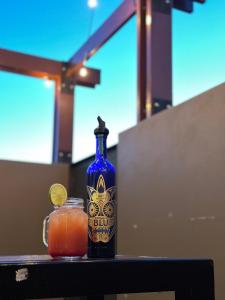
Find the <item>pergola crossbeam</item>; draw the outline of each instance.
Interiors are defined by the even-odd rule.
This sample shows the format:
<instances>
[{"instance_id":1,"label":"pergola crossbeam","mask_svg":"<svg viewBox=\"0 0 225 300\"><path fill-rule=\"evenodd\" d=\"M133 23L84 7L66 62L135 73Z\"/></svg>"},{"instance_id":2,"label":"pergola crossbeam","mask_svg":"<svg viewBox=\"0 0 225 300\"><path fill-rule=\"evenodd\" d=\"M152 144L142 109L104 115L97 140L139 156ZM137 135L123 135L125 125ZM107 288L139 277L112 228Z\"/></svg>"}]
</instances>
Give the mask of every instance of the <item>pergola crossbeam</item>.
<instances>
[{"instance_id":1,"label":"pergola crossbeam","mask_svg":"<svg viewBox=\"0 0 225 300\"><path fill-rule=\"evenodd\" d=\"M14 73L22 74L40 78L44 78L46 75L50 79L55 79L60 76L62 63L58 61L53 60L30 55L13 51L2 49L0 49L0 69Z\"/></svg>"},{"instance_id":2,"label":"pergola crossbeam","mask_svg":"<svg viewBox=\"0 0 225 300\"><path fill-rule=\"evenodd\" d=\"M96 31L70 59L69 63L73 65L71 67L68 71L68 76L77 69L77 65L82 64L86 60L90 58L99 49L122 27L136 12L136 6L134 0L125 0L112 14Z\"/></svg>"},{"instance_id":3,"label":"pergola crossbeam","mask_svg":"<svg viewBox=\"0 0 225 300\"><path fill-rule=\"evenodd\" d=\"M66 162L70 163L72 159L72 149L73 127L73 116L74 94L74 86L79 85L89 87L95 87L95 85L100 83L100 71L96 69L87 68L87 76L82 77L79 72L79 68L73 75L69 77L65 75L69 67L68 63L53 60L17 52L3 49L0 49L0 70L44 79L55 80L55 102L54 125L53 150L53 162Z\"/></svg>"},{"instance_id":4,"label":"pergola crossbeam","mask_svg":"<svg viewBox=\"0 0 225 300\"><path fill-rule=\"evenodd\" d=\"M205 3L205 0L173 0L173 8L189 13L192 13L194 9L194 3L192 2L197 2L201 4Z\"/></svg>"},{"instance_id":5,"label":"pergola crossbeam","mask_svg":"<svg viewBox=\"0 0 225 300\"><path fill-rule=\"evenodd\" d=\"M62 62L41 57L26 54L10 50L0 49L0 70L39 78L44 79L48 78L48 79L63 83L63 75L68 69L69 64ZM72 85L79 85L89 87L94 87L95 85L100 83L100 70L89 68L87 68L87 76L83 77L79 75L79 70L70 78L68 79Z\"/></svg>"},{"instance_id":6,"label":"pergola crossbeam","mask_svg":"<svg viewBox=\"0 0 225 300\"><path fill-rule=\"evenodd\" d=\"M192 13L193 11L194 6L193 4L193 0L174 0L173 5L174 8L188 13Z\"/></svg>"}]
</instances>

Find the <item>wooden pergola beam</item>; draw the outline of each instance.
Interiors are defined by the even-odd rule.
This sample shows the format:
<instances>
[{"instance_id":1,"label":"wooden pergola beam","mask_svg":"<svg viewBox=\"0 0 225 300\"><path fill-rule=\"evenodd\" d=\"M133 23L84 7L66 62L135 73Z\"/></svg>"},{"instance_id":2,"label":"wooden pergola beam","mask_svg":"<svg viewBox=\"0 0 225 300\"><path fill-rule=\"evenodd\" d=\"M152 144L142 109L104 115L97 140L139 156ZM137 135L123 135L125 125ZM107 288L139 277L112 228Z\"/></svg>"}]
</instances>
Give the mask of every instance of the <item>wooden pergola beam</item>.
<instances>
[{"instance_id":1,"label":"wooden pergola beam","mask_svg":"<svg viewBox=\"0 0 225 300\"><path fill-rule=\"evenodd\" d=\"M138 122L169 107L172 105L172 21L171 17L172 9L172 3L166 3L165 1L153 0L137 0L137 21L138 43Z\"/></svg>"},{"instance_id":2,"label":"wooden pergola beam","mask_svg":"<svg viewBox=\"0 0 225 300\"><path fill-rule=\"evenodd\" d=\"M192 1L197 2L202 4L206 2L206 0L194 0Z\"/></svg>"},{"instance_id":3,"label":"wooden pergola beam","mask_svg":"<svg viewBox=\"0 0 225 300\"><path fill-rule=\"evenodd\" d=\"M188 13L192 13L193 11L194 6L193 1L194 0L174 0L173 5L174 8Z\"/></svg>"},{"instance_id":4,"label":"wooden pergola beam","mask_svg":"<svg viewBox=\"0 0 225 300\"><path fill-rule=\"evenodd\" d=\"M68 62L72 65L69 69L67 75L69 76L76 71L79 66L86 60L90 58L98 50L121 28L131 17L135 15L136 11L136 6L134 0L124 0L123 2L112 14L96 31L83 45L71 58Z\"/></svg>"},{"instance_id":5,"label":"wooden pergola beam","mask_svg":"<svg viewBox=\"0 0 225 300\"><path fill-rule=\"evenodd\" d=\"M173 8L189 13L192 13L194 8L194 3L192 2L197 2L201 4L205 3L206 0L173 0Z\"/></svg>"},{"instance_id":6,"label":"wooden pergola beam","mask_svg":"<svg viewBox=\"0 0 225 300\"><path fill-rule=\"evenodd\" d=\"M70 77L65 76L69 67L68 63L53 60L21 53L4 49L0 49L0 70L6 71L23 75L26 75L43 79L47 78L55 81L55 102L54 125L53 148L53 162L66 162L70 163L72 159L73 120L74 92L74 86L79 85L89 87L95 87L95 85L100 83L100 71L96 69L87 68L87 76L83 77L79 74L79 69Z\"/></svg>"},{"instance_id":7,"label":"wooden pergola beam","mask_svg":"<svg viewBox=\"0 0 225 300\"><path fill-rule=\"evenodd\" d=\"M40 78L45 78L46 76L50 79L56 80L60 76L61 72L62 63L58 61L53 60L30 55L4 49L0 49L0 69L2 70L20 74L27 75Z\"/></svg>"},{"instance_id":8,"label":"wooden pergola beam","mask_svg":"<svg viewBox=\"0 0 225 300\"><path fill-rule=\"evenodd\" d=\"M4 49L0 49L0 70L7 71L13 73L35 77L44 79L46 78L59 82L60 80L63 85L63 75L69 68L69 64L62 62L31 55L26 54L14 51ZM80 76L78 67L76 72L69 80L72 85L79 85L89 87L94 87L95 85L100 83L100 70L91 68L87 68L87 76L85 77Z\"/></svg>"},{"instance_id":9,"label":"wooden pergola beam","mask_svg":"<svg viewBox=\"0 0 225 300\"><path fill-rule=\"evenodd\" d=\"M74 84L86 87L90 87L94 88L96 86L94 85L100 84L100 77L101 73L100 70L92 68L90 68L86 67L87 71L87 76L83 77L79 74L79 71L72 77L74 81Z\"/></svg>"}]
</instances>

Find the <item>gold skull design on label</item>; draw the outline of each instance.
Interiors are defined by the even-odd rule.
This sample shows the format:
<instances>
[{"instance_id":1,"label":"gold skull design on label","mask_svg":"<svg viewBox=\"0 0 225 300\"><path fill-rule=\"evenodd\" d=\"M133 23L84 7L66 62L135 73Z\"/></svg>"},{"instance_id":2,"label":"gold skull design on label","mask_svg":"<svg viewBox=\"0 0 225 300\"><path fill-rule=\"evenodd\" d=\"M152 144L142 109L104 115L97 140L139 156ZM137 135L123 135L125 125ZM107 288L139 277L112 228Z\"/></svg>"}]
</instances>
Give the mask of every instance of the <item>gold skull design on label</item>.
<instances>
[{"instance_id":1,"label":"gold skull design on label","mask_svg":"<svg viewBox=\"0 0 225 300\"><path fill-rule=\"evenodd\" d=\"M89 195L87 211L88 212L89 234L90 239L94 242L102 242L106 243L110 241L115 231L115 201L113 198L115 194L116 190L115 186L106 189L105 181L103 175L100 175L98 179L96 189L87 185L88 196Z\"/></svg>"}]
</instances>

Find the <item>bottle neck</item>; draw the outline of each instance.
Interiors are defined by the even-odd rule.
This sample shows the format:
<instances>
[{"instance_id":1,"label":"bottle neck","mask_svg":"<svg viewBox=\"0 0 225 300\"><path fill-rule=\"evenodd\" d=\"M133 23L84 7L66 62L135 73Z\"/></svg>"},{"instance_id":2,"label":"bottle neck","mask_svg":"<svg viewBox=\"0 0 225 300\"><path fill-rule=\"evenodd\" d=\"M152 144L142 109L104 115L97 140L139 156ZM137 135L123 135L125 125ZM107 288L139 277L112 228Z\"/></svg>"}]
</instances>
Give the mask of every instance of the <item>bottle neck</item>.
<instances>
[{"instance_id":1,"label":"bottle neck","mask_svg":"<svg viewBox=\"0 0 225 300\"><path fill-rule=\"evenodd\" d=\"M107 152L106 143L107 136L103 134L98 134L100 135L96 135L96 159L101 158L105 158L106 160L107 156Z\"/></svg>"}]
</instances>

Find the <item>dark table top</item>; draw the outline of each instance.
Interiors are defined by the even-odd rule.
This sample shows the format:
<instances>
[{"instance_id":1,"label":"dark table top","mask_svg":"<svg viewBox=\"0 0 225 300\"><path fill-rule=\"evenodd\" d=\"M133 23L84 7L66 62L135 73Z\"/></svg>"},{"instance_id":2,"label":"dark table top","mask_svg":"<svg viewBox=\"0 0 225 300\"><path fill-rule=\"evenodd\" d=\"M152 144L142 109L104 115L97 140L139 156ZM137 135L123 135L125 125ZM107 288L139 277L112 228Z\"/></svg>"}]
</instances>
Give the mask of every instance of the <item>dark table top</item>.
<instances>
[{"instance_id":1,"label":"dark table top","mask_svg":"<svg viewBox=\"0 0 225 300\"><path fill-rule=\"evenodd\" d=\"M0 298L11 299L16 296L16 299L23 298L65 297L102 294L130 293L162 291L173 291L191 286L194 288L202 288L207 284L213 285L213 262L209 259L179 259L156 257L138 257L118 256L113 259L89 259L85 258L72 261L66 261L62 259L53 259L49 256L45 255L33 255L29 256L0 256Z\"/></svg>"},{"instance_id":2,"label":"dark table top","mask_svg":"<svg viewBox=\"0 0 225 300\"><path fill-rule=\"evenodd\" d=\"M114 258L107 258L105 259L101 258L91 259L86 257L80 258L70 258L66 259L58 257L54 258L49 255L23 255L19 256L0 256L0 267L6 265L8 266L13 265L31 265L36 264L40 265L45 264L51 265L56 264L71 264L75 265L80 264L90 264L111 263L115 263L119 264L124 263L135 264L139 263L152 264L156 263L177 264L192 264L196 265L203 264L201 265L209 264L213 264L213 260L209 258L180 258L162 257L140 256L136 256L118 255Z\"/></svg>"}]
</instances>

